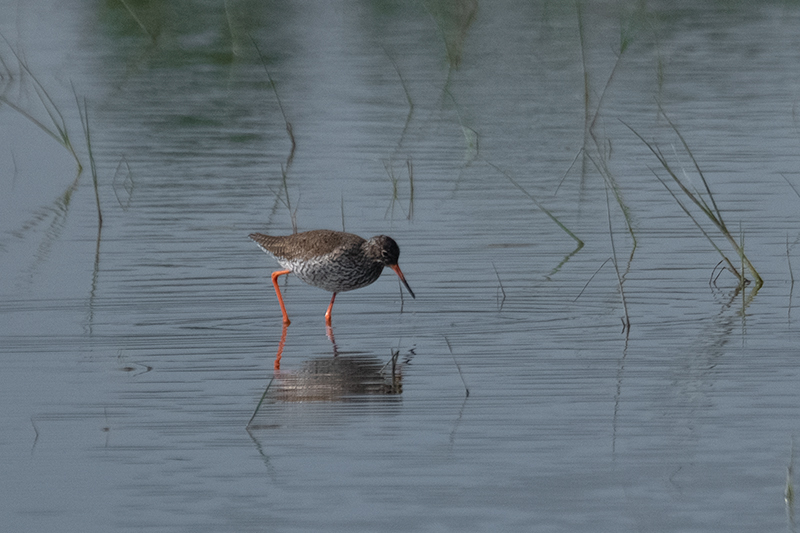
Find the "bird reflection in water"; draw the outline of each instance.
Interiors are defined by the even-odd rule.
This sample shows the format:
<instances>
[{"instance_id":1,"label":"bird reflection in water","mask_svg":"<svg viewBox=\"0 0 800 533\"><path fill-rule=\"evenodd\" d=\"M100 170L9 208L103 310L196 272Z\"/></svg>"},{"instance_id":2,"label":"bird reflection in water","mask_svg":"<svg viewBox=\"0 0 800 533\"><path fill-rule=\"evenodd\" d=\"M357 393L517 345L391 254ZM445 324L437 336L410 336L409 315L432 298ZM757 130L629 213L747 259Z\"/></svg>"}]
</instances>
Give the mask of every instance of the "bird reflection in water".
<instances>
[{"instance_id":1,"label":"bird reflection in water","mask_svg":"<svg viewBox=\"0 0 800 533\"><path fill-rule=\"evenodd\" d=\"M332 402L353 400L360 396L369 395L398 395L402 393L402 375L397 359L399 352L395 352L388 362L383 362L376 357L367 355L342 355L331 357L320 357L307 360L297 371L276 373L266 396L279 401L289 402L322 401Z\"/></svg>"},{"instance_id":2,"label":"bird reflection in water","mask_svg":"<svg viewBox=\"0 0 800 533\"><path fill-rule=\"evenodd\" d=\"M299 369L288 371L280 371L280 363L287 336L287 329L284 325L276 357L274 374L267 387L251 419L251 424L265 400L276 402L344 402L379 396L389 399L391 397L399 398L402 393L402 368L414 354L413 349L401 358L399 350L393 350L391 356L387 361L371 355L348 355L339 353L331 327L327 328L327 334L333 346L333 355L313 358L304 362Z\"/></svg>"}]
</instances>

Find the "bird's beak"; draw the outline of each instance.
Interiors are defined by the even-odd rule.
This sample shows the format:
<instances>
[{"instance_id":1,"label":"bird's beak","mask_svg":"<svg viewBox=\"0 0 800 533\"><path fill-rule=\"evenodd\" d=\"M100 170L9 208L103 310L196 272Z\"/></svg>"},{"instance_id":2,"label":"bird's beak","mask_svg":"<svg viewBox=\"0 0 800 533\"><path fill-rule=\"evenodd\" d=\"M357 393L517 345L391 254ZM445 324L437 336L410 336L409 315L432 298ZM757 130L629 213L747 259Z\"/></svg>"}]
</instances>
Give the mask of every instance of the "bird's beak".
<instances>
[{"instance_id":1,"label":"bird's beak","mask_svg":"<svg viewBox=\"0 0 800 533\"><path fill-rule=\"evenodd\" d=\"M416 298L415 297L414 293L407 282L398 264L393 265L389 265L392 270L396 273L412 297L412 298Z\"/></svg>"}]
</instances>

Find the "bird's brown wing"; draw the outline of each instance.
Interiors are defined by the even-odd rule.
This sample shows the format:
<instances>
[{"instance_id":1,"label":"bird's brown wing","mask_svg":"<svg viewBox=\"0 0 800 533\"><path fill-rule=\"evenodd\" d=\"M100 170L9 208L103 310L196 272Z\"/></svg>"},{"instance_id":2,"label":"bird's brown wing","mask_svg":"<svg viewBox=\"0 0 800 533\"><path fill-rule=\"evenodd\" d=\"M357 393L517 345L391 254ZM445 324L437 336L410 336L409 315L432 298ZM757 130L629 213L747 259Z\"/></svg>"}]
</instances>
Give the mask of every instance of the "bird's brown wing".
<instances>
[{"instance_id":1,"label":"bird's brown wing","mask_svg":"<svg viewBox=\"0 0 800 533\"><path fill-rule=\"evenodd\" d=\"M289 260L303 260L339 252L355 247L360 247L365 239L353 234L328 230L313 230L286 236L271 236L258 233L254 233L249 235L261 248L275 256Z\"/></svg>"}]
</instances>

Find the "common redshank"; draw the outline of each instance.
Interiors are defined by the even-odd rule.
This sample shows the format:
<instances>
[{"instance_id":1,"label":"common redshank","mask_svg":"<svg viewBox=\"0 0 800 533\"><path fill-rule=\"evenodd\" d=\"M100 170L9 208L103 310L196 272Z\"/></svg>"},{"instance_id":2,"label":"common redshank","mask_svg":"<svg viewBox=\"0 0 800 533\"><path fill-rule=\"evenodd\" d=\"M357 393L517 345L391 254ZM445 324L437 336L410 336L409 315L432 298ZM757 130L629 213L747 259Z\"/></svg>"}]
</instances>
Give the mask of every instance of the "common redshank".
<instances>
[{"instance_id":1,"label":"common redshank","mask_svg":"<svg viewBox=\"0 0 800 533\"><path fill-rule=\"evenodd\" d=\"M393 239L382 234L366 240L354 234L328 230L315 230L286 236L271 236L255 233L249 235L265 252L274 257L284 270L273 272L272 279L281 309L284 323L290 324L278 283L278 276L293 273L303 281L313 286L321 288L334 293L325 314L326 324L330 326L332 307L337 294L367 286L377 280L385 266L393 269L414 299L414 294L398 265L399 247Z\"/></svg>"}]
</instances>

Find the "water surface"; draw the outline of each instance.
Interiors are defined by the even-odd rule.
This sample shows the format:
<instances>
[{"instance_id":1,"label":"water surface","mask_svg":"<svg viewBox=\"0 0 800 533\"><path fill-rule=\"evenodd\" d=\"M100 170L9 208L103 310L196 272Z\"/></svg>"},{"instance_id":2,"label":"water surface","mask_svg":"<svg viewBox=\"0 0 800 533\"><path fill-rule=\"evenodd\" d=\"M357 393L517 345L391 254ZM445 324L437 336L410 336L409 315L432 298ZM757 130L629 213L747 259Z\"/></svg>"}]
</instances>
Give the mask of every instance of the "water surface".
<instances>
[{"instance_id":1,"label":"water surface","mask_svg":"<svg viewBox=\"0 0 800 533\"><path fill-rule=\"evenodd\" d=\"M70 6L41 1L0 4L2 95L0 110L0 277L2 515L11 531L377 531L749 531L794 529L793 454L800 412L797 309L793 283L800 237L797 159L798 8L788 4L583 4L539 2L335 3L189 2L167 5L80 2ZM284 333L269 275L277 266L246 237L250 232L291 233L294 227L392 235L401 246L400 264L418 298L411 300L391 272L369 287L337 297L331 340L323 324L329 294L290 278L283 289L292 323ZM704 190L691 158L661 111L676 125L701 167L727 226L765 282L738 290L735 276L715 270L720 254L654 175L670 179L653 154L626 124L657 145L692 190ZM62 114L83 169L78 176L75 158L30 119L54 129L35 80ZM86 103L103 223L99 231L96 196L76 99ZM702 228L738 267L742 261L719 231L694 209ZM584 243L579 245L547 212Z\"/></svg>"}]
</instances>

